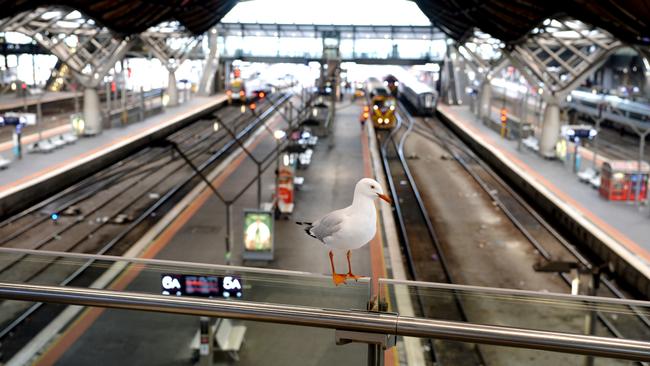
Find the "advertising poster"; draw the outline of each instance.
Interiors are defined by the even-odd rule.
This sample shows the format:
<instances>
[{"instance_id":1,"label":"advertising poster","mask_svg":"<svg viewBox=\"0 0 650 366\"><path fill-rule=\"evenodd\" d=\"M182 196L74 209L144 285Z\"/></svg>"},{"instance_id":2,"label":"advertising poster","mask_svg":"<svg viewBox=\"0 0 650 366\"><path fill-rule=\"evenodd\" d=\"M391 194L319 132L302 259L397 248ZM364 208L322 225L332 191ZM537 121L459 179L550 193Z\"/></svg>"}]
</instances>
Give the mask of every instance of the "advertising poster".
<instances>
[{"instance_id":1,"label":"advertising poster","mask_svg":"<svg viewBox=\"0 0 650 366\"><path fill-rule=\"evenodd\" d=\"M273 260L273 215L271 211L248 210L244 210L244 231L243 235L244 245L244 259L259 260Z\"/></svg>"}]
</instances>

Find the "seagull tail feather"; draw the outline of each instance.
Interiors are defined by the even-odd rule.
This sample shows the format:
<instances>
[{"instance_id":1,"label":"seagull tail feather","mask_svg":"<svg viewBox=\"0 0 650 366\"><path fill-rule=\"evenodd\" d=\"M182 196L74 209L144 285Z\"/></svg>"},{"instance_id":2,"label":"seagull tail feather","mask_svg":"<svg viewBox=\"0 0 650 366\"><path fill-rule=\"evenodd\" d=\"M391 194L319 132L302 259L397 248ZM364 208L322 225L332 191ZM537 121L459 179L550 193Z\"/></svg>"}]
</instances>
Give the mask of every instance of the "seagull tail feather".
<instances>
[{"instance_id":1,"label":"seagull tail feather","mask_svg":"<svg viewBox=\"0 0 650 366\"><path fill-rule=\"evenodd\" d=\"M308 235L314 238L318 239L316 236L311 233L311 229L313 228L313 223L309 222L297 222L295 223L302 226L306 226L304 229L304 230L307 234Z\"/></svg>"}]
</instances>

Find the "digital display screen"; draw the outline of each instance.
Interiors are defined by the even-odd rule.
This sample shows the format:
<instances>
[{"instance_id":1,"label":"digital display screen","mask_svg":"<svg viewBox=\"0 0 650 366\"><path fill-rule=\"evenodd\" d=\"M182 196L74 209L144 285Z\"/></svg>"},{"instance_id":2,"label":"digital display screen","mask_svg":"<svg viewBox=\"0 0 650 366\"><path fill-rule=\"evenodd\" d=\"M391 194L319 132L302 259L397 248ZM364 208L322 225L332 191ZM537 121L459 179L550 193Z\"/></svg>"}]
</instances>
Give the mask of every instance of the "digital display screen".
<instances>
[{"instance_id":1,"label":"digital display screen","mask_svg":"<svg viewBox=\"0 0 650 366\"><path fill-rule=\"evenodd\" d=\"M271 212L259 211L246 211L244 217L244 242L245 250L254 252L261 251L271 251L273 244L273 217Z\"/></svg>"},{"instance_id":2,"label":"digital display screen","mask_svg":"<svg viewBox=\"0 0 650 366\"><path fill-rule=\"evenodd\" d=\"M161 274L161 291L163 295L184 296L191 296L215 298L228 298L232 297L237 298L241 298L243 294L243 287L241 278L237 276L192 275L172 274Z\"/></svg>"}]
</instances>

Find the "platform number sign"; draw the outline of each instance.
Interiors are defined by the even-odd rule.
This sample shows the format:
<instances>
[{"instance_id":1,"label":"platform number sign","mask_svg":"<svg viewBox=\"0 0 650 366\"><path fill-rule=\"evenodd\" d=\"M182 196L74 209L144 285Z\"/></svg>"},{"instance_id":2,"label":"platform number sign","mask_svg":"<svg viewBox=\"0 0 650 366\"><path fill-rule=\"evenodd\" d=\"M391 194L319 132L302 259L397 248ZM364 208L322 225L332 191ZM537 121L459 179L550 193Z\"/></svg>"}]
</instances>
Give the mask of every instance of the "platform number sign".
<instances>
[{"instance_id":1,"label":"platform number sign","mask_svg":"<svg viewBox=\"0 0 650 366\"><path fill-rule=\"evenodd\" d=\"M161 274L161 292L163 295L182 296L191 296L215 298L217 297L226 298L241 298L243 295L243 286L241 278L235 275L227 275L221 276L205 275Z\"/></svg>"},{"instance_id":2,"label":"platform number sign","mask_svg":"<svg viewBox=\"0 0 650 366\"><path fill-rule=\"evenodd\" d=\"M161 279L162 291L162 295L174 295L179 296L183 295L182 287L181 283L182 279L182 276L176 275L163 275Z\"/></svg>"}]
</instances>

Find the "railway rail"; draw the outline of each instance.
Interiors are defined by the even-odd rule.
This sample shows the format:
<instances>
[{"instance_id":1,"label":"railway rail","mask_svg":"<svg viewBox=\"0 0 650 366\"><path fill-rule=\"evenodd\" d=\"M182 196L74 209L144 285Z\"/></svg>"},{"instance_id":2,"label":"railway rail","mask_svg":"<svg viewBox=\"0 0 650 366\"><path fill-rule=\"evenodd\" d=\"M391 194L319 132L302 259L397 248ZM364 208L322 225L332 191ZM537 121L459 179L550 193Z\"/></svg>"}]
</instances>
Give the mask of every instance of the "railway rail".
<instances>
[{"instance_id":1,"label":"railway rail","mask_svg":"<svg viewBox=\"0 0 650 366\"><path fill-rule=\"evenodd\" d=\"M395 206L395 214L403 250L405 254L410 275L414 280L453 283L453 279L434 229L403 153L405 141L414 128L413 120L400 113L396 127L389 131L377 131L381 155L389 187ZM456 364L461 365L485 365L480 351L476 345L471 344L438 340L430 340L430 353L431 361L446 365ZM416 295L416 302L421 315L430 318L460 321L468 321L462 304L456 295L434 298Z\"/></svg>"},{"instance_id":2,"label":"railway rail","mask_svg":"<svg viewBox=\"0 0 650 366\"><path fill-rule=\"evenodd\" d=\"M593 295L619 298L623 299L632 297L629 293L619 288L615 280L599 273L604 269L602 264L594 261L591 253L582 253L582 249L565 238L547 222L513 189L450 130L441 122L427 118L418 120L414 125L413 131L439 145L451 155L499 208L535 249L539 254L545 263L556 261L574 263L586 273L581 275L581 282L587 283L596 275L603 285L591 290ZM650 335L650 321L645 313L636 308L629 308L636 315L632 317L617 317L611 314L606 315L596 311L598 323L604 327L608 333L615 337L634 339L648 339ZM568 273L558 273L567 287L571 288L572 278Z\"/></svg>"},{"instance_id":3,"label":"railway rail","mask_svg":"<svg viewBox=\"0 0 650 366\"><path fill-rule=\"evenodd\" d=\"M135 241L163 215L157 215L169 209L201 179L171 147L153 145L52 196L47 200L0 223L0 245L6 247L117 255L124 253ZM247 137L281 105L291 97L288 93L280 96L269 96L259 104L256 115L240 113L239 107L226 107L213 113L214 118L199 120L166 138L177 145L200 171L210 170L238 145L222 127L216 132L213 124L216 119L220 120L240 139ZM56 258L50 261L30 260L29 256L20 256L10 260L5 258L0 264L0 280L13 282L58 284L62 286L88 284L101 274L90 270L92 260L80 266L66 265L62 259ZM5 301L0 304L0 340L2 347L2 359L6 359L15 353L61 311L61 307L39 303L30 303Z\"/></svg>"}]
</instances>

